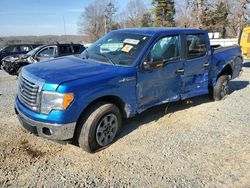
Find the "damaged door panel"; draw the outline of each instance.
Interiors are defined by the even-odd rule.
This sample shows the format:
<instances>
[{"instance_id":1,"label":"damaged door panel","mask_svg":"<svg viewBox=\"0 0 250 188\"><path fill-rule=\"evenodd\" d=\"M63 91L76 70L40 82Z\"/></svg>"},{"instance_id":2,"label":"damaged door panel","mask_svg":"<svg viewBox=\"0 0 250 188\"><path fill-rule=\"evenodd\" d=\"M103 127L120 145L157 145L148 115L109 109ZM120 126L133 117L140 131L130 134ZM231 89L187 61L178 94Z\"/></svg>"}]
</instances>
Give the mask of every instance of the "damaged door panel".
<instances>
[{"instance_id":1,"label":"damaged door panel","mask_svg":"<svg viewBox=\"0 0 250 188\"><path fill-rule=\"evenodd\" d=\"M205 94L208 93L208 77L209 67L211 63L211 58L209 54L210 53L206 42L206 38L204 34L191 34L185 36L185 46L186 56L186 60L184 64L184 70L183 85L181 98L184 99L199 95Z\"/></svg>"},{"instance_id":2,"label":"damaged door panel","mask_svg":"<svg viewBox=\"0 0 250 188\"><path fill-rule=\"evenodd\" d=\"M182 86L182 79L184 67L184 62L181 58L180 47L180 38L179 34L174 36L168 36L160 37L155 43L150 50L148 54L142 64L141 69L138 73L137 93L138 97L138 104L140 109L148 108L156 104L160 104L180 100L180 93Z\"/></svg>"}]
</instances>

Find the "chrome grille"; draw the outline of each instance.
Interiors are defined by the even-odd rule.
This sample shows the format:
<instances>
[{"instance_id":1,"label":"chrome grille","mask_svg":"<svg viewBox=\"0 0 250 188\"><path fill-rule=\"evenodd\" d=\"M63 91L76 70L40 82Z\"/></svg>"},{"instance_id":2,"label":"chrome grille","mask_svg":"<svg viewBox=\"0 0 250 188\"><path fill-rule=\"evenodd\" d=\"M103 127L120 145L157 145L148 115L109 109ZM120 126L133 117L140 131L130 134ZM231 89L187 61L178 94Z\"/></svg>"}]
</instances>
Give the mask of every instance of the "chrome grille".
<instances>
[{"instance_id":1,"label":"chrome grille","mask_svg":"<svg viewBox=\"0 0 250 188\"><path fill-rule=\"evenodd\" d=\"M38 100L39 86L34 83L33 83L21 76L19 79L18 96L19 99L24 105L32 110L37 111L38 109Z\"/></svg>"}]
</instances>

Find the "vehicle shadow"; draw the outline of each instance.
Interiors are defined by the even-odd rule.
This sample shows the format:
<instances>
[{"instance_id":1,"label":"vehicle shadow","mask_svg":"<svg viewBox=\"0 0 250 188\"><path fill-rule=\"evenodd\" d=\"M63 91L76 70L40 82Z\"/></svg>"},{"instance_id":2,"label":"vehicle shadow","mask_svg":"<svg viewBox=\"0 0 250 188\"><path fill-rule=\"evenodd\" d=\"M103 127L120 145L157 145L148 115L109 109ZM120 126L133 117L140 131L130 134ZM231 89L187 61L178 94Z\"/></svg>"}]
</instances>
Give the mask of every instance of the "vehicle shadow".
<instances>
[{"instance_id":1,"label":"vehicle shadow","mask_svg":"<svg viewBox=\"0 0 250 188\"><path fill-rule=\"evenodd\" d=\"M146 126L146 124L152 122L156 122L161 118L164 116L168 116L169 117L174 113L180 111L185 110L189 108L197 106L201 104L213 102L214 100L209 97L209 95L204 95L195 97L182 101L181 101L168 104L158 105L160 106L153 107L139 114L132 118L128 119L124 119L122 129L120 133L112 144L122 138L126 136L141 126ZM230 81L230 95L234 92L245 88L249 85L249 81ZM75 141L71 142L69 142L73 145L78 146L78 143ZM95 153L102 150L103 150L111 145L107 145L109 146L104 147L99 150L94 152Z\"/></svg>"},{"instance_id":2,"label":"vehicle shadow","mask_svg":"<svg viewBox=\"0 0 250 188\"><path fill-rule=\"evenodd\" d=\"M250 62L248 61L249 62L245 62L243 65L243 67L250 67Z\"/></svg>"},{"instance_id":3,"label":"vehicle shadow","mask_svg":"<svg viewBox=\"0 0 250 188\"><path fill-rule=\"evenodd\" d=\"M193 98L182 101L162 105L151 108L140 114L135 116L135 117L125 120L124 119L123 126L121 132L117 138L116 141L129 134L141 126L151 122L156 122L161 118L166 115L171 116L174 112L185 110L189 108L194 107L201 104L213 102L214 100L209 97L209 95L202 95L204 96L193 97ZM231 81L230 84L230 94L231 94L236 91L246 88L249 84L249 82L247 81Z\"/></svg>"},{"instance_id":4,"label":"vehicle shadow","mask_svg":"<svg viewBox=\"0 0 250 188\"><path fill-rule=\"evenodd\" d=\"M230 88L230 94L231 94L236 91L246 88L249 84L250 82L248 81L231 81L229 82Z\"/></svg>"},{"instance_id":5,"label":"vehicle shadow","mask_svg":"<svg viewBox=\"0 0 250 188\"><path fill-rule=\"evenodd\" d=\"M182 101L161 105L154 107L151 108L140 114L139 114L132 118L123 121L123 127L121 132L117 139L118 140L127 135L141 126L151 122L156 122L165 115L170 117L174 112L185 110L192 107L202 104L212 102L214 101L208 97L210 96L206 95L202 95L204 96L193 97L193 98Z\"/></svg>"}]
</instances>

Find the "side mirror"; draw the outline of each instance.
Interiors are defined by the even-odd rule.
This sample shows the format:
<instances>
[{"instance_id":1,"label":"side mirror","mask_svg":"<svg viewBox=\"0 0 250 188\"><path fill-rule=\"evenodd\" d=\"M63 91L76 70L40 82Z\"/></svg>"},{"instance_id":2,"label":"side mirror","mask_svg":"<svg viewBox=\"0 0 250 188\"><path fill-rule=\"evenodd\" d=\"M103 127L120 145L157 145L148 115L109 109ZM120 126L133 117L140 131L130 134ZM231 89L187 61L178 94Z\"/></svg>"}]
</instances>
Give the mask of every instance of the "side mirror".
<instances>
[{"instance_id":1,"label":"side mirror","mask_svg":"<svg viewBox=\"0 0 250 188\"><path fill-rule=\"evenodd\" d=\"M142 66L142 70L150 70L151 68L151 64L149 62L145 61L143 61Z\"/></svg>"},{"instance_id":2,"label":"side mirror","mask_svg":"<svg viewBox=\"0 0 250 188\"><path fill-rule=\"evenodd\" d=\"M164 59L160 57L152 58L153 57L148 57L143 61L142 66L142 70L150 70L154 68L161 68L164 64Z\"/></svg>"},{"instance_id":3,"label":"side mirror","mask_svg":"<svg viewBox=\"0 0 250 188\"><path fill-rule=\"evenodd\" d=\"M141 68L143 69L141 70L150 70L152 66L153 60L151 57L147 57L143 60L142 64Z\"/></svg>"}]
</instances>

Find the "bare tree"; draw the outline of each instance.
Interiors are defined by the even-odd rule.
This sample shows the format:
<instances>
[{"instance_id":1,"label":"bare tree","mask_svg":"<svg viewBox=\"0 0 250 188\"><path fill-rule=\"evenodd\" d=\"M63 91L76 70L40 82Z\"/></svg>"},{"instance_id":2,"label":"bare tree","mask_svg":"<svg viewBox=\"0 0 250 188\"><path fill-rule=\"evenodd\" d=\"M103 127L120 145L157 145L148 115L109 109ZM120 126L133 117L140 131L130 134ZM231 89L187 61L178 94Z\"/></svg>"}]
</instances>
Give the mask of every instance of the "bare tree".
<instances>
[{"instance_id":1,"label":"bare tree","mask_svg":"<svg viewBox=\"0 0 250 188\"><path fill-rule=\"evenodd\" d=\"M191 16L191 12L189 8L187 3L177 3L176 6L176 14L175 23L177 27L196 27L197 25L197 23L196 23L194 18Z\"/></svg>"},{"instance_id":2,"label":"bare tree","mask_svg":"<svg viewBox=\"0 0 250 188\"><path fill-rule=\"evenodd\" d=\"M142 0L130 0L127 5L126 12L126 13L124 12L125 16L126 14L125 27L140 27L141 24L141 20L143 16L147 9L146 8Z\"/></svg>"},{"instance_id":3,"label":"bare tree","mask_svg":"<svg viewBox=\"0 0 250 188\"><path fill-rule=\"evenodd\" d=\"M246 24L244 19L245 19L246 14L246 10L244 7L246 6L247 2L247 0L237 0L239 1L231 0L224 0L222 1L226 1L229 6L230 12L228 19L229 19L229 23L230 23L227 29L229 34L229 36L234 37L238 36L240 32L240 31L245 25Z\"/></svg>"},{"instance_id":4,"label":"bare tree","mask_svg":"<svg viewBox=\"0 0 250 188\"><path fill-rule=\"evenodd\" d=\"M87 42L92 42L96 40L105 34L105 33L110 31L113 27L113 25L117 26L117 24L113 22L113 17L116 12L117 9L112 1L113 0L96 0L95 2L86 7L85 8L79 19L78 23L79 33L86 34L84 35L88 36Z\"/></svg>"},{"instance_id":5,"label":"bare tree","mask_svg":"<svg viewBox=\"0 0 250 188\"><path fill-rule=\"evenodd\" d=\"M185 26L190 27L207 29L212 31L216 30L221 23L228 23L223 25L223 35L227 35L229 37L236 37L239 33L239 31L245 26L244 18L246 14L245 6L248 0L237 0L239 1L231 0L216 0L218 1L210 0L186 0L185 3L180 6L175 6L177 7L176 26ZM216 8L221 4L225 4L224 10L221 14L224 12L224 20L216 19ZM217 27L214 26L216 23Z\"/></svg>"},{"instance_id":6,"label":"bare tree","mask_svg":"<svg viewBox=\"0 0 250 188\"><path fill-rule=\"evenodd\" d=\"M114 26L113 21L113 17L116 12L117 12L117 7L113 4L115 3L109 2L106 6L105 11L104 9L105 23L105 35L108 31L109 33L112 29L113 24Z\"/></svg>"}]
</instances>

